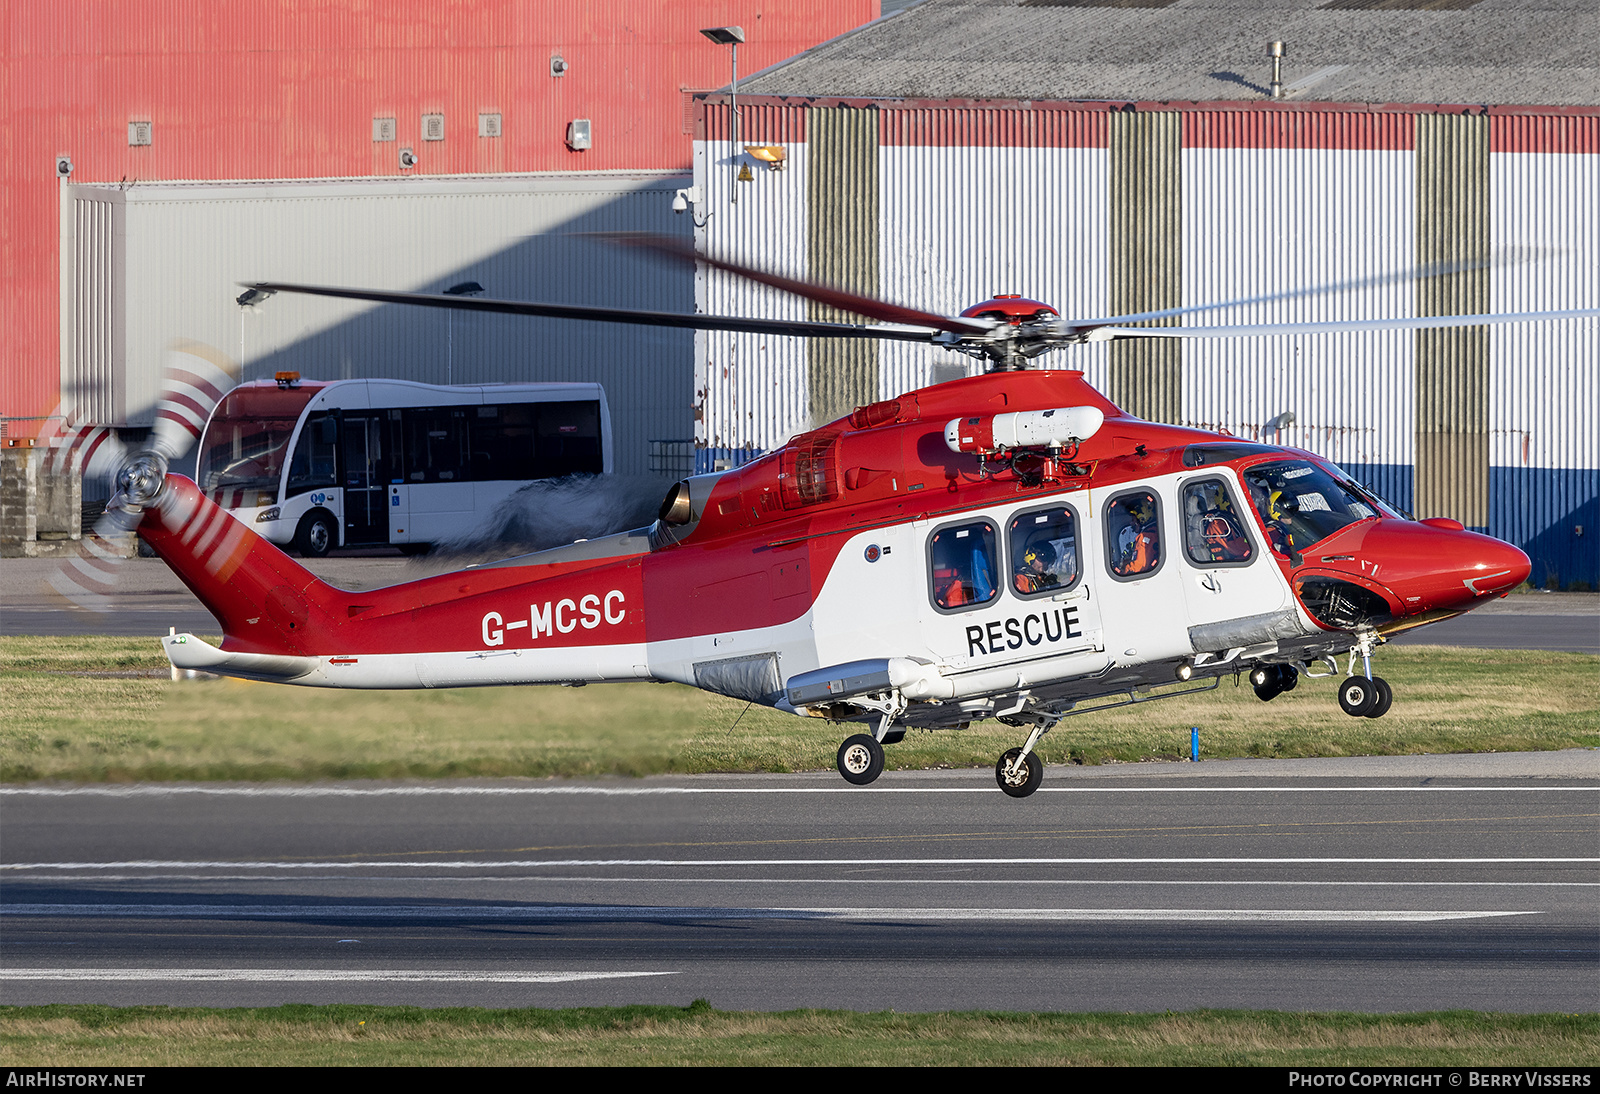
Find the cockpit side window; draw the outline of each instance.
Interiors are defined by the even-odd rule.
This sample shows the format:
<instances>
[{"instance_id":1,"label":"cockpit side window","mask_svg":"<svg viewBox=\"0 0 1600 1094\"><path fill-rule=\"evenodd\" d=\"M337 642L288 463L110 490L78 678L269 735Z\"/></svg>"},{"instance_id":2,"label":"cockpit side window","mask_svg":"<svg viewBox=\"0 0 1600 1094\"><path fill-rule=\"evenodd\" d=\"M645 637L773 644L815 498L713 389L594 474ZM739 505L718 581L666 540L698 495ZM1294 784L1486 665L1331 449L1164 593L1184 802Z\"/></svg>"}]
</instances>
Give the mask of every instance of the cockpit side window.
<instances>
[{"instance_id":1,"label":"cockpit side window","mask_svg":"<svg viewBox=\"0 0 1600 1094\"><path fill-rule=\"evenodd\" d=\"M1270 546L1275 553L1292 558L1346 525L1379 516L1379 512L1357 491L1343 485L1322 468L1306 460L1288 460L1255 465L1243 471L1251 500L1268 532Z\"/></svg>"},{"instance_id":2,"label":"cockpit side window","mask_svg":"<svg viewBox=\"0 0 1600 1094\"><path fill-rule=\"evenodd\" d=\"M1079 575L1078 552L1075 515L1070 507L1059 506L1019 514L1011 521L1008 531L1013 591L1021 598L1027 599L1063 592L1075 584Z\"/></svg>"},{"instance_id":3,"label":"cockpit side window","mask_svg":"<svg viewBox=\"0 0 1600 1094\"><path fill-rule=\"evenodd\" d=\"M987 521L977 521L937 528L930 537L928 546L931 599L935 607L942 611L960 611L988 603L998 597L996 535L995 526Z\"/></svg>"},{"instance_id":4,"label":"cockpit side window","mask_svg":"<svg viewBox=\"0 0 1600 1094\"><path fill-rule=\"evenodd\" d=\"M1246 530L1247 518L1234 501L1232 493L1222 479L1207 479L1186 484L1182 493L1185 548L1190 561L1201 566L1246 565L1254 558L1255 549Z\"/></svg>"}]
</instances>

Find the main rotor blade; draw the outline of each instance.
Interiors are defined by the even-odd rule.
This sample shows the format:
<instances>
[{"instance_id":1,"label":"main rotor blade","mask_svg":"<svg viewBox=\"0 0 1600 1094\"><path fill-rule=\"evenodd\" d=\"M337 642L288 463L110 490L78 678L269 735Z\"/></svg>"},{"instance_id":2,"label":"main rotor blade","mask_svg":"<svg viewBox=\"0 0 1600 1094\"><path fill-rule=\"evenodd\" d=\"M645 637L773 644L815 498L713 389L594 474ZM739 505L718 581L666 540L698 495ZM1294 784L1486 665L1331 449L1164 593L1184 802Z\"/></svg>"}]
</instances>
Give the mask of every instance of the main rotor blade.
<instances>
[{"instance_id":1,"label":"main rotor blade","mask_svg":"<svg viewBox=\"0 0 1600 1094\"><path fill-rule=\"evenodd\" d=\"M1085 320L1064 320L1065 325L1078 328L1133 324L1211 311L1356 291L1474 270L1509 267L1542 258L1551 252L1535 248L1506 248L1484 258L1438 263L1351 280L1245 298Z\"/></svg>"},{"instance_id":2,"label":"main rotor blade","mask_svg":"<svg viewBox=\"0 0 1600 1094\"><path fill-rule=\"evenodd\" d=\"M831 337L884 339L928 343L934 339L931 332L796 320L771 320L590 306L546 304L481 297L371 290L271 282L241 283L242 286L266 293L282 292L384 303L527 316L561 318L649 326L805 337Z\"/></svg>"},{"instance_id":3,"label":"main rotor blade","mask_svg":"<svg viewBox=\"0 0 1600 1094\"><path fill-rule=\"evenodd\" d=\"M1129 337L1184 338L1225 338L1393 330L1449 328L1591 318L1600 317L1600 308L1563 311L1457 315L1291 324L1179 327L1131 327L1109 326L1096 328L1088 337L1092 341Z\"/></svg>"},{"instance_id":4,"label":"main rotor blade","mask_svg":"<svg viewBox=\"0 0 1600 1094\"><path fill-rule=\"evenodd\" d=\"M645 233L595 233L596 237L616 244L649 250L667 258L686 263L698 262L752 281L838 309L889 323L930 328L937 331L966 335L986 335L993 329L987 323L928 312L891 303L875 298L801 279L787 277L738 263L701 254L691 244L676 238Z\"/></svg>"}]
</instances>

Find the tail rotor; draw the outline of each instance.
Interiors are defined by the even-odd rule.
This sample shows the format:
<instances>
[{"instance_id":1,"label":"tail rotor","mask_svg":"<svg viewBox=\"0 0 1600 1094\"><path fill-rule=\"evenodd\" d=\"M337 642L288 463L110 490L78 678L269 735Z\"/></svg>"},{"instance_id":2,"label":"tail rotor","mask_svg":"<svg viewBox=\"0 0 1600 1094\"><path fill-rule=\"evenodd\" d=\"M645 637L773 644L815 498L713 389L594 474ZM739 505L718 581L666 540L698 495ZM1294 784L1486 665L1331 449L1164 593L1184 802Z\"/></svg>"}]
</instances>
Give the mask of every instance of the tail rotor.
<instances>
[{"instance_id":1,"label":"tail rotor","mask_svg":"<svg viewBox=\"0 0 1600 1094\"><path fill-rule=\"evenodd\" d=\"M83 539L77 556L66 560L46 583L74 609L110 612L122 562L135 553L136 533L145 508L159 497L170 464L184 456L199 438L214 407L238 381L238 366L218 350L197 342L179 342L169 349L151 434L143 446L132 450L107 427L75 425L55 429L44 438L54 449L49 468L59 474L81 474L85 479L110 478L112 495L105 512L96 522L92 532Z\"/></svg>"}]
</instances>

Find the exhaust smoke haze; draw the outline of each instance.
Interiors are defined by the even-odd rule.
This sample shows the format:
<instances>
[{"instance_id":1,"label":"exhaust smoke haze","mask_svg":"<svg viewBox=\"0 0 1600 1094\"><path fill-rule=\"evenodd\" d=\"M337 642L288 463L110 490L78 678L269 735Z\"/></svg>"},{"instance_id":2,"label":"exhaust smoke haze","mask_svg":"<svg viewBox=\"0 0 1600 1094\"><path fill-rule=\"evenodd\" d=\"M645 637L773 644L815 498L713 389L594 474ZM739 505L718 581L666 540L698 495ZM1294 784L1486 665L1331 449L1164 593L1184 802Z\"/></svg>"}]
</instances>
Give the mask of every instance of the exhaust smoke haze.
<instances>
[{"instance_id":1,"label":"exhaust smoke haze","mask_svg":"<svg viewBox=\"0 0 1600 1094\"><path fill-rule=\"evenodd\" d=\"M478 525L464 529L456 536L434 545L429 561L484 561L537 551L645 526L654 521L662 501L672 482L665 477L650 475L607 475L589 474L530 482L500 503Z\"/></svg>"}]
</instances>

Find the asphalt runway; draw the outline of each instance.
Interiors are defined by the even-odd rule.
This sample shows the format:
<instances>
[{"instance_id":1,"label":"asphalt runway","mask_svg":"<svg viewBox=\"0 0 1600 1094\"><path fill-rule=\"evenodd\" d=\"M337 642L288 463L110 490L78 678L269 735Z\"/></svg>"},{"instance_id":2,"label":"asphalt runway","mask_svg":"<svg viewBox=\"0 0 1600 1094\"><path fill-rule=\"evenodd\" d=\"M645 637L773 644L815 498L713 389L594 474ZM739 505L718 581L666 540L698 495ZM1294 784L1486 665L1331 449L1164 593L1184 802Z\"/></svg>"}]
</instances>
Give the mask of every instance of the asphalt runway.
<instances>
[{"instance_id":1,"label":"asphalt runway","mask_svg":"<svg viewBox=\"0 0 1600 1094\"><path fill-rule=\"evenodd\" d=\"M60 566L58 560L44 559L0 559L0 634L53 636L92 634L158 637L170 628L203 635L219 633L215 620L161 561L153 559L128 559L120 568L117 592L107 613L75 610L51 590L47 582ZM1600 654L1600 593L1529 593L1493 602L1461 617L1421 628L1396 638L1398 644L1438 644L1482 648L1548 649ZM407 560L395 554L368 553L302 561L321 578L348 590L374 588L410 580L444 568L427 560Z\"/></svg>"},{"instance_id":2,"label":"asphalt runway","mask_svg":"<svg viewBox=\"0 0 1600 1094\"><path fill-rule=\"evenodd\" d=\"M1043 790L1026 801L1003 797L986 771L888 773L872 788L850 788L831 775L717 776L594 783L511 781L437 785L0 788L5 843L0 878L0 989L8 1003L80 1002L260 1005L294 1001L538 1007L708 1000L722 1008L1157 1010L1209 1007L1382 1011L1467 1008L1528 1013L1600 1009L1600 751L1580 752L1049 768Z\"/></svg>"}]
</instances>

